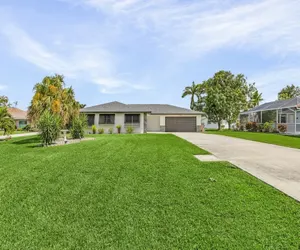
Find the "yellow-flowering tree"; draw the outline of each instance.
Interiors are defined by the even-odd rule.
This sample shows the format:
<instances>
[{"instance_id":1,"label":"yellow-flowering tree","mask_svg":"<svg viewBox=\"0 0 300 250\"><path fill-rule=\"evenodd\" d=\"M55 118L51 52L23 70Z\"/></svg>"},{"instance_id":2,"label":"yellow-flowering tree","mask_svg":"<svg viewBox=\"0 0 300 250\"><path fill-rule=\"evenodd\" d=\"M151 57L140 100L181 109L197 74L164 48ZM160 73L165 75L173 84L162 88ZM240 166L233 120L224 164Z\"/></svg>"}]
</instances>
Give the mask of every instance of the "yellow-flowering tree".
<instances>
[{"instance_id":1,"label":"yellow-flowering tree","mask_svg":"<svg viewBox=\"0 0 300 250\"><path fill-rule=\"evenodd\" d=\"M34 95L28 110L28 116L32 123L36 124L41 116L45 111L49 111L50 114L57 115L61 118L62 126L65 127L70 125L72 119L79 115L80 104L75 99L75 95L74 91L72 87L65 87L64 76L56 74L55 76L47 76L43 79L41 83L37 83L34 87Z\"/></svg>"}]
</instances>

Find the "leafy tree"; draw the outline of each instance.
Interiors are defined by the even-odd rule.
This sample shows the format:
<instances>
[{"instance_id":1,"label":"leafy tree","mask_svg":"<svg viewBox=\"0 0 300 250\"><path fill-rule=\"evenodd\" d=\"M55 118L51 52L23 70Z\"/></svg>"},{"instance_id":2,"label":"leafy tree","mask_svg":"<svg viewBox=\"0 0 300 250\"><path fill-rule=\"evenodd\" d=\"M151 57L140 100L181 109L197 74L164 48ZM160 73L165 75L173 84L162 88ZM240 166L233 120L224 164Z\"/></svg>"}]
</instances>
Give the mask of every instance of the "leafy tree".
<instances>
[{"instance_id":1,"label":"leafy tree","mask_svg":"<svg viewBox=\"0 0 300 250\"><path fill-rule=\"evenodd\" d=\"M15 129L15 122L11 115L8 111L8 110L6 106L0 106L0 129L4 130L4 135L7 135L12 133Z\"/></svg>"},{"instance_id":2,"label":"leafy tree","mask_svg":"<svg viewBox=\"0 0 300 250\"><path fill-rule=\"evenodd\" d=\"M254 108L254 107L259 106L260 102L263 101L262 94L263 93L259 93L258 90L256 90L252 93L254 94L251 94L248 107L249 109Z\"/></svg>"},{"instance_id":3,"label":"leafy tree","mask_svg":"<svg viewBox=\"0 0 300 250\"><path fill-rule=\"evenodd\" d=\"M185 87L184 92L183 90L182 98L183 98L187 96L191 96L190 109L194 109L195 104L195 100L194 99L197 94L199 90L199 85L195 84L195 82L192 82L192 86L189 86Z\"/></svg>"},{"instance_id":4,"label":"leafy tree","mask_svg":"<svg viewBox=\"0 0 300 250\"><path fill-rule=\"evenodd\" d=\"M278 100L285 100L290 99L295 97L300 96L300 87L296 86L292 84L293 85L288 85L284 88L278 93Z\"/></svg>"},{"instance_id":5,"label":"leafy tree","mask_svg":"<svg viewBox=\"0 0 300 250\"><path fill-rule=\"evenodd\" d=\"M0 107L4 107L2 106L8 107L9 105L9 100L7 96L0 96Z\"/></svg>"},{"instance_id":6,"label":"leafy tree","mask_svg":"<svg viewBox=\"0 0 300 250\"><path fill-rule=\"evenodd\" d=\"M236 121L241 111L247 109L248 105L248 99L250 88L254 86L254 84L251 85L247 83L245 76L241 74L236 75L236 76L229 71L219 71L211 78L205 81L206 90L205 105L205 111L208 116L210 121L218 123L218 129L220 129L222 120L227 120L230 129L232 123Z\"/></svg>"},{"instance_id":7,"label":"leafy tree","mask_svg":"<svg viewBox=\"0 0 300 250\"><path fill-rule=\"evenodd\" d=\"M58 115L61 117L62 123L64 127L71 123L71 119L79 115L80 104L75 100L75 96L74 91L72 87L67 88L65 87L64 76L55 74L55 76L48 76L43 79L41 83L37 83L34 87L34 92L35 92L28 111L28 115L32 123L37 123L42 114L47 110L52 114Z\"/></svg>"},{"instance_id":8,"label":"leafy tree","mask_svg":"<svg viewBox=\"0 0 300 250\"><path fill-rule=\"evenodd\" d=\"M84 114L80 114L79 116L74 118L72 122L72 125L70 131L73 139L80 139L84 137L84 130L87 126L87 116Z\"/></svg>"},{"instance_id":9,"label":"leafy tree","mask_svg":"<svg viewBox=\"0 0 300 250\"><path fill-rule=\"evenodd\" d=\"M61 121L58 115L56 114L52 114L50 111L46 110L40 117L37 126L40 131L40 136L45 147L46 146L51 145L58 138L60 134L61 125Z\"/></svg>"},{"instance_id":10,"label":"leafy tree","mask_svg":"<svg viewBox=\"0 0 300 250\"><path fill-rule=\"evenodd\" d=\"M206 87L205 82L201 84L198 84L196 95L197 96L197 100L194 104L193 110L198 111L202 111L200 112L204 111L205 107L206 90Z\"/></svg>"}]
</instances>

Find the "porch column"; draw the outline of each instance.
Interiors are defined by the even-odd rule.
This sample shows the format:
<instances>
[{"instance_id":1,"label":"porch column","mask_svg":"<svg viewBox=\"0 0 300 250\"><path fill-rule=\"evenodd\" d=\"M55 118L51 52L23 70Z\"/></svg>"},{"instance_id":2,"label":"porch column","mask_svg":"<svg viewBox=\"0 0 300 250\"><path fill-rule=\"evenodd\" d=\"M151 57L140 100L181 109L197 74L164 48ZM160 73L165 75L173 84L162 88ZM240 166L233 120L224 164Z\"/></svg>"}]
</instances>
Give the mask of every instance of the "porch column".
<instances>
[{"instance_id":1,"label":"porch column","mask_svg":"<svg viewBox=\"0 0 300 250\"><path fill-rule=\"evenodd\" d=\"M260 123L263 124L262 119L262 111L260 111L260 116L261 120L260 118Z\"/></svg>"},{"instance_id":2,"label":"porch column","mask_svg":"<svg viewBox=\"0 0 300 250\"><path fill-rule=\"evenodd\" d=\"M297 108L295 111L295 135L297 132Z\"/></svg>"},{"instance_id":3,"label":"porch column","mask_svg":"<svg viewBox=\"0 0 300 250\"><path fill-rule=\"evenodd\" d=\"M94 124L98 129L99 125L99 114L96 113L94 119Z\"/></svg>"},{"instance_id":4,"label":"porch column","mask_svg":"<svg viewBox=\"0 0 300 250\"><path fill-rule=\"evenodd\" d=\"M277 131L278 127L278 119L279 113L277 108L276 113L276 124L275 128Z\"/></svg>"}]
</instances>

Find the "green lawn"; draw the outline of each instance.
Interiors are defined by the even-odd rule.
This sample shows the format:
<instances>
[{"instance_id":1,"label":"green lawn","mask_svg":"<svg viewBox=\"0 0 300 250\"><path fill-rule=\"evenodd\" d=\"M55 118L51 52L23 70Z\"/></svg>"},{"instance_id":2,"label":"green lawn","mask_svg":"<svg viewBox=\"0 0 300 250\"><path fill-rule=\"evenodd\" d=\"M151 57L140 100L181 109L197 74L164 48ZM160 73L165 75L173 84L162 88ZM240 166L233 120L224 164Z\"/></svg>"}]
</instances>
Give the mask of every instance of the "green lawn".
<instances>
[{"instance_id":1,"label":"green lawn","mask_svg":"<svg viewBox=\"0 0 300 250\"><path fill-rule=\"evenodd\" d=\"M278 134L270 133L250 132L231 131L229 130L218 131L216 130L208 130L210 131L206 131L206 133L213 134L228 136L233 137L250 140L260 142L282 146L283 146L300 149L300 137L296 136L291 136Z\"/></svg>"},{"instance_id":2,"label":"green lawn","mask_svg":"<svg viewBox=\"0 0 300 250\"><path fill-rule=\"evenodd\" d=\"M104 135L96 136L96 140L71 145L47 148L35 147L38 142L37 137L20 138L0 143L0 249L300 249L300 204L292 199L228 163L202 163L192 155L206 153L193 145L173 135Z\"/></svg>"}]
</instances>

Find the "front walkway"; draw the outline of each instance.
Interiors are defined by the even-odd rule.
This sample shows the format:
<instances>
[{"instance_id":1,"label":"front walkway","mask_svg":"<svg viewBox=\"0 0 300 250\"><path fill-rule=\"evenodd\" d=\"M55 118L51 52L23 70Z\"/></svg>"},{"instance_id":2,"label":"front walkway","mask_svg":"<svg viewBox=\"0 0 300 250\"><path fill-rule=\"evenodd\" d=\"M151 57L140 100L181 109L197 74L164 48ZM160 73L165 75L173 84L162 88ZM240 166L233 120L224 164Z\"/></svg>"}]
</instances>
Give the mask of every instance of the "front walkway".
<instances>
[{"instance_id":1,"label":"front walkway","mask_svg":"<svg viewBox=\"0 0 300 250\"><path fill-rule=\"evenodd\" d=\"M6 139L8 137L15 138L20 137L31 136L40 134L37 132L28 132L30 133L19 134L15 134L7 136L0 136L0 140L2 139Z\"/></svg>"},{"instance_id":2,"label":"front walkway","mask_svg":"<svg viewBox=\"0 0 300 250\"><path fill-rule=\"evenodd\" d=\"M199 133L173 133L177 136L187 140L196 145L210 152L219 158L225 161L228 161L258 178L280 190L290 196L300 201L300 150L257 142L234 138L224 136Z\"/></svg>"}]
</instances>

